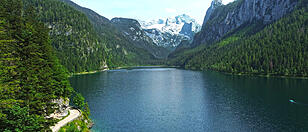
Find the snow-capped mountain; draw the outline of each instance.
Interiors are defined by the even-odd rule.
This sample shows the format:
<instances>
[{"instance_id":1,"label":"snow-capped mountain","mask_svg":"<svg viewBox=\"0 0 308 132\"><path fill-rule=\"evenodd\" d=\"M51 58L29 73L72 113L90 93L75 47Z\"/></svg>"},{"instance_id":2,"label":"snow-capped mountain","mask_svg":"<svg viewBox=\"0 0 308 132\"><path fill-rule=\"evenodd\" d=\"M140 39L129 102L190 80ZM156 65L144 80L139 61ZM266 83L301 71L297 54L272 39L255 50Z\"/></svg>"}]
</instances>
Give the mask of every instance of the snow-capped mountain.
<instances>
[{"instance_id":1,"label":"snow-capped mountain","mask_svg":"<svg viewBox=\"0 0 308 132\"><path fill-rule=\"evenodd\" d=\"M165 47L166 48L173 49L176 47L184 40L192 41L194 34L200 31L201 30L201 26L196 22L196 20L185 14L184 14L172 18L172 17L167 18L163 19L153 20L148 22L144 21L139 21L139 22L146 33L149 37L153 39L153 42L159 46Z\"/></svg>"},{"instance_id":2,"label":"snow-capped mountain","mask_svg":"<svg viewBox=\"0 0 308 132\"><path fill-rule=\"evenodd\" d=\"M141 27L141 26L138 21L134 19L124 18L113 18L111 21L111 22L122 34L122 35L126 37L128 41L135 45L136 47L147 50L150 53L155 57L158 58L163 58L167 57L169 51L167 50L163 47L157 46L149 36L148 37L146 33ZM117 46L117 48L121 48L119 47Z\"/></svg>"}]
</instances>

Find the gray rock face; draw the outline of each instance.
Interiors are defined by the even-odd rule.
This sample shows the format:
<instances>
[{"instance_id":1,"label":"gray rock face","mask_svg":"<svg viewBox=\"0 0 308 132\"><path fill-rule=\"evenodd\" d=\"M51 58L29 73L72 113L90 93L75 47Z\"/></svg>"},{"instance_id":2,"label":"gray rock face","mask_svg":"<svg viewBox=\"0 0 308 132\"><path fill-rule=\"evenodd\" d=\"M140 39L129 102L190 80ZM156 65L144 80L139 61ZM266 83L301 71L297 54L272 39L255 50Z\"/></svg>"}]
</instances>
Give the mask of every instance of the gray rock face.
<instances>
[{"instance_id":1,"label":"gray rock face","mask_svg":"<svg viewBox=\"0 0 308 132\"><path fill-rule=\"evenodd\" d=\"M149 37L153 39L153 42L157 45L168 49L172 51L184 40L189 40L191 43L195 33L199 32L201 30L201 26L196 22L196 20L185 14L184 14L173 17L171 17L164 19L155 20L149 21L138 21L140 22L142 26L141 26Z\"/></svg>"},{"instance_id":2,"label":"gray rock face","mask_svg":"<svg viewBox=\"0 0 308 132\"><path fill-rule=\"evenodd\" d=\"M210 7L208 9L206 13L206 15L204 19L202 27L204 27L207 22L209 19L211 15L217 7L221 6L222 4L222 0L213 0Z\"/></svg>"},{"instance_id":3,"label":"gray rock face","mask_svg":"<svg viewBox=\"0 0 308 132\"><path fill-rule=\"evenodd\" d=\"M190 40L190 38L185 35L181 34L172 34L168 32L163 32L159 30L154 28L155 29L144 29L145 33L152 39L154 43L161 47L163 47L169 50L169 51L173 51L177 45L181 43L181 41L186 40Z\"/></svg>"},{"instance_id":4,"label":"gray rock face","mask_svg":"<svg viewBox=\"0 0 308 132\"><path fill-rule=\"evenodd\" d=\"M238 0L234 2L227 5L222 5L216 4L217 0L214 0L211 7L209 8L205 17L201 32L201 33L195 36L193 44L192 43L193 47L197 46L201 44L210 44L217 41L225 35L232 30L237 28L243 25L243 24L247 24L258 21L259 22L261 21L265 25L270 23L279 19L289 12L293 10L296 5L298 0Z\"/></svg>"},{"instance_id":5,"label":"gray rock face","mask_svg":"<svg viewBox=\"0 0 308 132\"><path fill-rule=\"evenodd\" d=\"M165 58L167 55L169 51L168 51L162 47L157 46L153 41L146 33L141 27L140 23L136 20L135 19L123 18L113 18L111 21L122 33L128 40L136 46L144 49L151 53L154 57L159 58Z\"/></svg>"},{"instance_id":6,"label":"gray rock face","mask_svg":"<svg viewBox=\"0 0 308 132\"><path fill-rule=\"evenodd\" d=\"M58 109L53 113L51 115L47 115L44 117L48 118L61 119L66 116L68 115L69 103L69 98L64 98L60 97L62 98L52 100L51 102L55 104L54 108Z\"/></svg>"},{"instance_id":7,"label":"gray rock face","mask_svg":"<svg viewBox=\"0 0 308 132\"><path fill-rule=\"evenodd\" d=\"M69 106L69 98L64 98L66 99L61 98L59 99L52 100L52 103L55 103L57 105L54 107L58 108L58 112L62 113L63 112L67 111L67 109Z\"/></svg>"},{"instance_id":8,"label":"gray rock face","mask_svg":"<svg viewBox=\"0 0 308 132\"><path fill-rule=\"evenodd\" d=\"M192 30L192 23L185 23L182 28L180 32L180 34L183 34L189 36L191 39L193 37L194 33Z\"/></svg>"},{"instance_id":9,"label":"gray rock face","mask_svg":"<svg viewBox=\"0 0 308 132\"><path fill-rule=\"evenodd\" d=\"M131 26L141 27L141 26L138 21L134 19L124 18L114 18L110 21L114 24L119 25L128 25L129 24Z\"/></svg>"},{"instance_id":10,"label":"gray rock face","mask_svg":"<svg viewBox=\"0 0 308 132\"><path fill-rule=\"evenodd\" d=\"M126 36L131 39L131 40L140 42L143 41L147 41L142 43L151 43L151 39L148 38L143 31L141 27L141 26L137 20L125 18L113 18L111 21L114 25L122 31L123 35Z\"/></svg>"}]
</instances>

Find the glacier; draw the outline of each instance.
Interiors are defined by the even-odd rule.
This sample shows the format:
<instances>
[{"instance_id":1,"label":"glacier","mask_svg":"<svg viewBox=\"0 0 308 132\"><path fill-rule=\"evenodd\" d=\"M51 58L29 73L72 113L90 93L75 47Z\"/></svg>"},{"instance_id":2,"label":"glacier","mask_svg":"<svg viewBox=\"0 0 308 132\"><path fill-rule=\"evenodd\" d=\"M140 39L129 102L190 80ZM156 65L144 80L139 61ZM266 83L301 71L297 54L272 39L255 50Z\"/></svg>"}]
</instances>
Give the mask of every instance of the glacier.
<instances>
[{"instance_id":1,"label":"glacier","mask_svg":"<svg viewBox=\"0 0 308 132\"><path fill-rule=\"evenodd\" d=\"M192 41L193 39L194 34L200 31L201 29L201 25L196 22L196 20L185 14L184 14L173 17L163 18L162 19L147 21L138 20L142 28L146 33L146 35L150 37L156 45L160 46L173 50L184 40Z\"/></svg>"}]
</instances>

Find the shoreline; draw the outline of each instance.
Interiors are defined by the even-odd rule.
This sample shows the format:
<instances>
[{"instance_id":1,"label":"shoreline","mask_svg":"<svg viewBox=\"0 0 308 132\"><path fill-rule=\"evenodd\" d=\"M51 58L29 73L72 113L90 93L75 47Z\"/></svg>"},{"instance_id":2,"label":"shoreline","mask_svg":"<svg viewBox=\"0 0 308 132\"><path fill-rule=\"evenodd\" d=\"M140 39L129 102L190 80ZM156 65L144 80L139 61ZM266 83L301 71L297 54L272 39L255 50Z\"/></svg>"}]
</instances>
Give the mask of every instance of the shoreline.
<instances>
[{"instance_id":1,"label":"shoreline","mask_svg":"<svg viewBox=\"0 0 308 132\"><path fill-rule=\"evenodd\" d=\"M299 79L308 80L308 77L301 77L291 76L287 76L271 75L259 74L239 73L235 73L225 72L208 69L202 70L197 70L189 69L181 67L181 68L186 70L201 71L212 71L220 73L227 75L237 76L241 76L256 77L271 78L276 78L291 79Z\"/></svg>"},{"instance_id":2,"label":"shoreline","mask_svg":"<svg viewBox=\"0 0 308 132\"><path fill-rule=\"evenodd\" d=\"M82 75L93 74L105 71L110 70L109 68L101 70L100 70L85 72L76 73L72 73L68 76L70 77L78 75Z\"/></svg>"},{"instance_id":3,"label":"shoreline","mask_svg":"<svg viewBox=\"0 0 308 132\"><path fill-rule=\"evenodd\" d=\"M269 78L276 78L291 79L302 79L307 80L308 78L308 77L303 77L289 76L285 76L271 75L258 74L254 74L240 73L236 74L232 73L222 72L221 73L229 75L242 76L258 77Z\"/></svg>"},{"instance_id":4,"label":"shoreline","mask_svg":"<svg viewBox=\"0 0 308 132\"><path fill-rule=\"evenodd\" d=\"M258 77L271 78L269 77L276 78L293 79L303 79L308 80L308 77L304 77L288 76L284 76L268 75L258 74L240 73L233 73L217 71L208 69L206 70L198 70L188 69L178 66L159 65L140 65L138 66L125 66L112 68L108 68L101 70L92 71L86 72L74 73L69 76L70 77L78 75L84 75L93 74L106 71L121 69L125 69L142 68L178 68L187 70L200 71L213 71L228 75L241 76Z\"/></svg>"},{"instance_id":5,"label":"shoreline","mask_svg":"<svg viewBox=\"0 0 308 132\"><path fill-rule=\"evenodd\" d=\"M95 74L96 73L107 71L121 69L126 69L141 68L181 68L177 66L158 65L140 65L138 66L125 66L112 68L108 68L101 70L91 71L87 72L73 73L70 74L69 77L81 75Z\"/></svg>"}]
</instances>

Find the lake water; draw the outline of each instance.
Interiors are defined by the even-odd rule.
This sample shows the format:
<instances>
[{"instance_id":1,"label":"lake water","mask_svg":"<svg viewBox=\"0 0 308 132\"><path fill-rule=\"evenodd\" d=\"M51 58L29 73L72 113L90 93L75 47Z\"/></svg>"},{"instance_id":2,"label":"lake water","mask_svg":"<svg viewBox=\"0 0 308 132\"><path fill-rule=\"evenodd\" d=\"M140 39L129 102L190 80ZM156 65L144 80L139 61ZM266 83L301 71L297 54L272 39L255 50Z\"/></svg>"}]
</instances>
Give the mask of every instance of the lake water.
<instances>
[{"instance_id":1,"label":"lake water","mask_svg":"<svg viewBox=\"0 0 308 132\"><path fill-rule=\"evenodd\" d=\"M211 132L215 131L222 132L228 131L233 132L244 131L242 132L288 131L295 132L304 131L308 131L308 107L303 104L291 104L288 99L293 99L299 102L308 104L308 80L300 79L270 78L226 75L221 73L206 71L207 72L185 70L170 68L138 68L127 70L123 69L119 70L113 70L94 74L75 76L71 78L71 84L78 92L82 93L88 102L91 110L91 117L95 124L92 131L97 132L103 131L110 132L124 131L125 132L172 132L207 131Z\"/></svg>"}]
</instances>

